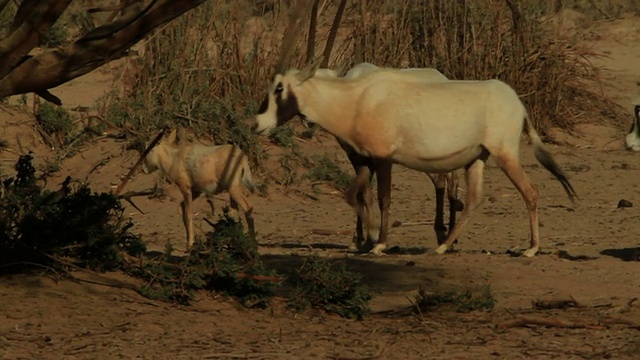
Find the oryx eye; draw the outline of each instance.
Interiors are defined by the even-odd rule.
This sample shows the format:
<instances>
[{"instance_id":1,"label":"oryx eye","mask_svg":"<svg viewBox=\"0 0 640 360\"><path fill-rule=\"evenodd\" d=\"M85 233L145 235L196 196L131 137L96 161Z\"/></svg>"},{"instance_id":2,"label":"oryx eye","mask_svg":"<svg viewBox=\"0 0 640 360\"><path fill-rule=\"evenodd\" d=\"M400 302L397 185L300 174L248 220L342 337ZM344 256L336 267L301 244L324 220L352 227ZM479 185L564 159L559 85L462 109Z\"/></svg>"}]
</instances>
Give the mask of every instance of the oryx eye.
<instances>
[{"instance_id":1,"label":"oryx eye","mask_svg":"<svg viewBox=\"0 0 640 360\"><path fill-rule=\"evenodd\" d=\"M278 83L275 88L274 93L277 94L282 93L283 89L283 87L282 83Z\"/></svg>"}]
</instances>

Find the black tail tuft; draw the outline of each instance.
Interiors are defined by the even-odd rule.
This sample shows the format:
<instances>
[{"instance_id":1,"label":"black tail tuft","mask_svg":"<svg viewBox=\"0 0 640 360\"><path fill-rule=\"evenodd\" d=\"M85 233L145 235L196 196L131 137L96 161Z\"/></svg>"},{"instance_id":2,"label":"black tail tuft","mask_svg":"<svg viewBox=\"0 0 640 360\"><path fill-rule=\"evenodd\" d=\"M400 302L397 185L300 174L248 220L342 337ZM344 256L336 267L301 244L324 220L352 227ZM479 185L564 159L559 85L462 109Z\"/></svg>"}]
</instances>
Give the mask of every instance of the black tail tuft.
<instances>
[{"instance_id":1,"label":"black tail tuft","mask_svg":"<svg viewBox=\"0 0 640 360\"><path fill-rule=\"evenodd\" d=\"M577 194L564 173L560 167L552 157L545 149L539 147L535 149L535 156L540 163L560 181L569 198L573 203L578 198Z\"/></svg>"}]
</instances>

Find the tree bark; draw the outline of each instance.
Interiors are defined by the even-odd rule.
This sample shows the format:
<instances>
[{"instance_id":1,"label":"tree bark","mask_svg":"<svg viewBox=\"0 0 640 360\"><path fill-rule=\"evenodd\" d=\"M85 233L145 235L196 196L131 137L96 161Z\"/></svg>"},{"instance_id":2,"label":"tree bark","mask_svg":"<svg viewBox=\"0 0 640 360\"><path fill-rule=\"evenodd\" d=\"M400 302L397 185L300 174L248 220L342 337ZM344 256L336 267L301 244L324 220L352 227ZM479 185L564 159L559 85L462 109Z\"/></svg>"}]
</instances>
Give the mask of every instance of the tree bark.
<instances>
[{"instance_id":1,"label":"tree bark","mask_svg":"<svg viewBox=\"0 0 640 360\"><path fill-rule=\"evenodd\" d=\"M201 5L205 0L152 0L149 6L143 13L129 13L115 22L100 27L73 43L56 49L52 49L35 56L26 55L35 45L24 52L25 47L13 47L13 51L6 53L7 48L3 46L8 39L0 43L0 70L6 63L7 56L15 60L9 63L13 66L5 75L0 71L0 76L4 75L0 81L0 99L13 95L31 92L41 92L60 85L70 80L83 75L99 67L108 62L126 55L128 49L157 27L174 19L189 10ZM41 23L46 22L49 18L43 16L55 13L64 2L68 6L69 0L64 1L59 0L42 12ZM31 19L35 18L33 12L21 27L28 26L31 33L36 33L36 45L39 28L33 29L28 23L39 24ZM8 44L17 44L15 39ZM17 29L9 38L21 30ZM19 55L17 62L14 58ZM26 38L31 39L32 34Z\"/></svg>"},{"instance_id":2,"label":"tree bark","mask_svg":"<svg viewBox=\"0 0 640 360\"><path fill-rule=\"evenodd\" d=\"M33 0L25 0L20 6L12 23L8 35L0 43L0 78L4 78L7 74L11 72L34 47L38 45L40 34L46 33L69 5L72 0L44 1L40 2Z\"/></svg>"}]
</instances>

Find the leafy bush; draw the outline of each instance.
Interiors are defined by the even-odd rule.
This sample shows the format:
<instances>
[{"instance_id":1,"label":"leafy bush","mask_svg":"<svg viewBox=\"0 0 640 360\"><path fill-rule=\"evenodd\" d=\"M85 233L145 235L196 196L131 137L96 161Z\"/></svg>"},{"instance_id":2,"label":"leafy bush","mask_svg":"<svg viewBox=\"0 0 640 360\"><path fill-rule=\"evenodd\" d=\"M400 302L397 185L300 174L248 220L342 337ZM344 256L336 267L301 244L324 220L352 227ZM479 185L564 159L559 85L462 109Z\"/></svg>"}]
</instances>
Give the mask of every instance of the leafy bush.
<instances>
[{"instance_id":1,"label":"leafy bush","mask_svg":"<svg viewBox=\"0 0 640 360\"><path fill-rule=\"evenodd\" d=\"M369 312L368 302L371 298L368 287L362 283L362 278L360 274L349 271L343 264L333 265L314 254L305 260L302 266L291 274L291 281L295 288L289 302L289 307L299 311L309 306L319 307L330 313L334 313L343 317L361 319Z\"/></svg>"},{"instance_id":2,"label":"leafy bush","mask_svg":"<svg viewBox=\"0 0 640 360\"><path fill-rule=\"evenodd\" d=\"M48 102L43 102L39 105L35 115L37 122L46 133L50 135L61 134L65 134L71 132L73 129L73 120L70 114L64 107L52 105Z\"/></svg>"},{"instance_id":3,"label":"leafy bush","mask_svg":"<svg viewBox=\"0 0 640 360\"><path fill-rule=\"evenodd\" d=\"M313 181L322 182L326 182L341 190L345 190L351 183L352 177L345 172L336 162L326 155L322 156L312 156L312 160L316 163L306 175L306 177Z\"/></svg>"},{"instance_id":4,"label":"leafy bush","mask_svg":"<svg viewBox=\"0 0 640 360\"><path fill-rule=\"evenodd\" d=\"M221 292L237 298L247 307L265 307L278 281L274 271L268 269L261 263L257 251L257 244L250 240L241 223L229 216L228 209L224 208L223 213L214 225L214 231L207 233L206 241L197 241L187 257L181 259L172 257L172 248L168 244L162 256L149 262L138 269L134 269L133 273L148 282L140 289L142 294L151 298L187 304L193 299L197 290L211 290Z\"/></svg>"},{"instance_id":5,"label":"leafy bush","mask_svg":"<svg viewBox=\"0 0 640 360\"><path fill-rule=\"evenodd\" d=\"M7 265L26 266L33 264L60 268L70 264L102 271L117 269L123 265L122 251L136 256L145 251L145 246L138 236L132 234L128 231L134 225L123 217L123 208L118 199L109 193L92 193L87 184L81 184L76 190L70 186L71 178L66 179L58 191L44 190L38 183L32 163L32 156L28 154L20 157L15 168L17 172L15 178L2 179L2 185L0 193L0 264L6 267Z\"/></svg>"}]
</instances>

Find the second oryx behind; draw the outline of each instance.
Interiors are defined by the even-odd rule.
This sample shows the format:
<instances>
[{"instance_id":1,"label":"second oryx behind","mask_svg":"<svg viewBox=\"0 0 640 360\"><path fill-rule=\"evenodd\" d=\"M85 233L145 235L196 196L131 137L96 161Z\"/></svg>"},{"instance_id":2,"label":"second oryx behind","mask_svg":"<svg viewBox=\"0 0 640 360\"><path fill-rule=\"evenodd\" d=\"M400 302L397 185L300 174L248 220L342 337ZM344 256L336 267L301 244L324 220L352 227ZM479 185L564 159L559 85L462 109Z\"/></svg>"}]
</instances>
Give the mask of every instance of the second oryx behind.
<instances>
[{"instance_id":1,"label":"second oryx behind","mask_svg":"<svg viewBox=\"0 0 640 360\"><path fill-rule=\"evenodd\" d=\"M267 90L268 100L257 115L254 131L263 134L288 121L298 114L344 140L361 155L388 160L422 172L447 173L463 167L466 171L467 201L459 220L445 242L435 250L440 254L444 253L459 235L473 212L482 202L484 166L489 156L493 154L498 165L521 193L529 213L531 240L524 256L533 256L539 251L539 231L537 207L538 192L525 173L519 159L520 137L525 128L533 144L536 159L560 181L571 201L577 195L560 167L545 148L516 92L510 86L499 80L475 81L449 81L429 83L410 81L396 71L374 71L354 79L314 77L317 62L302 70L292 69L276 74Z\"/></svg>"}]
</instances>

